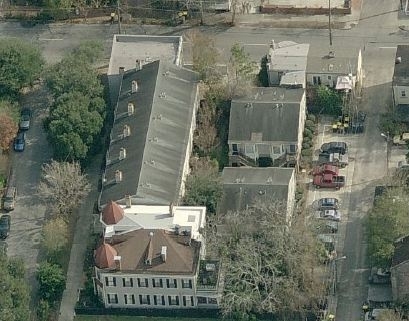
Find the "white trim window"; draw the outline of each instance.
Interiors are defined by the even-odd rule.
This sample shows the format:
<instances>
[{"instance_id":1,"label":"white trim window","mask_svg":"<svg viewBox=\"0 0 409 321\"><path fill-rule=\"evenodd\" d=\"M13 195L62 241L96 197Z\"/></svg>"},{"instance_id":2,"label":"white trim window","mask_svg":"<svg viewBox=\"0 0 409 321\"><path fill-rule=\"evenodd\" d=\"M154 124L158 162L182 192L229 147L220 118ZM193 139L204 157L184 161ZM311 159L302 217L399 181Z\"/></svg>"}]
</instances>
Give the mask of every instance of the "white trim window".
<instances>
[{"instance_id":1,"label":"white trim window","mask_svg":"<svg viewBox=\"0 0 409 321\"><path fill-rule=\"evenodd\" d=\"M116 294L109 293L108 292L107 297L108 304L118 304L118 295Z\"/></svg>"},{"instance_id":2,"label":"white trim window","mask_svg":"<svg viewBox=\"0 0 409 321\"><path fill-rule=\"evenodd\" d=\"M154 278L152 280L152 284L153 288L163 288L163 281L162 279Z\"/></svg>"},{"instance_id":3,"label":"white trim window","mask_svg":"<svg viewBox=\"0 0 409 321\"><path fill-rule=\"evenodd\" d=\"M175 279L167 279L166 281L167 285L167 288L177 288L177 280Z\"/></svg>"},{"instance_id":4,"label":"white trim window","mask_svg":"<svg viewBox=\"0 0 409 321\"><path fill-rule=\"evenodd\" d=\"M107 276L106 278L105 276L105 285L108 286L116 286L116 277L111 276Z\"/></svg>"},{"instance_id":5,"label":"white trim window","mask_svg":"<svg viewBox=\"0 0 409 321\"><path fill-rule=\"evenodd\" d=\"M122 279L123 287L133 287L133 278L128 277L125 277Z\"/></svg>"},{"instance_id":6,"label":"white trim window","mask_svg":"<svg viewBox=\"0 0 409 321\"><path fill-rule=\"evenodd\" d=\"M175 295L177 296L168 296L168 305L171 306L179 306L179 296Z\"/></svg>"},{"instance_id":7,"label":"white trim window","mask_svg":"<svg viewBox=\"0 0 409 321\"><path fill-rule=\"evenodd\" d=\"M135 295L133 294L124 294L124 301L125 305L134 305L136 304L135 299Z\"/></svg>"},{"instance_id":8,"label":"white trim window","mask_svg":"<svg viewBox=\"0 0 409 321\"><path fill-rule=\"evenodd\" d=\"M139 301L140 305L150 305L150 295L139 295Z\"/></svg>"},{"instance_id":9,"label":"white trim window","mask_svg":"<svg viewBox=\"0 0 409 321\"><path fill-rule=\"evenodd\" d=\"M406 91L405 90L401 90L401 97L406 97Z\"/></svg>"},{"instance_id":10,"label":"white trim window","mask_svg":"<svg viewBox=\"0 0 409 321\"><path fill-rule=\"evenodd\" d=\"M138 287L148 287L148 278L139 278L137 279Z\"/></svg>"},{"instance_id":11,"label":"white trim window","mask_svg":"<svg viewBox=\"0 0 409 321\"><path fill-rule=\"evenodd\" d=\"M182 279L182 288L185 288L192 289L192 280L190 279Z\"/></svg>"}]
</instances>

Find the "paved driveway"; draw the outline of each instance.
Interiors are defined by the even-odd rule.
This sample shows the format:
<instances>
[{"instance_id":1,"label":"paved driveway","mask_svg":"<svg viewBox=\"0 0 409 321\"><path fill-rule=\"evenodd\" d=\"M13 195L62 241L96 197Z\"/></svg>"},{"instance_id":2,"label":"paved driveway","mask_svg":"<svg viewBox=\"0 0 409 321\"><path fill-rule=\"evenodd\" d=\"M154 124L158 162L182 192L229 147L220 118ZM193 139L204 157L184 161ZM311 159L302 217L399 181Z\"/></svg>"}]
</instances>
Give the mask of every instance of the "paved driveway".
<instances>
[{"instance_id":1,"label":"paved driveway","mask_svg":"<svg viewBox=\"0 0 409 321\"><path fill-rule=\"evenodd\" d=\"M43 121L45 117L45 99L42 91L31 94L25 97L25 101L30 102L29 106L33 109L33 117L31 127L26 133L26 148L22 153L12 152L12 165L14 169L18 194L16 206L14 211L10 212L12 218L10 235L7 240L9 246L8 251L8 256L15 256L23 258L27 266L30 283L35 291L36 284L35 279L36 264L37 264L40 246L42 227L46 210L45 206L41 202L37 192L37 188L41 173L41 168L42 164L50 159L51 154L43 127Z\"/></svg>"}]
</instances>

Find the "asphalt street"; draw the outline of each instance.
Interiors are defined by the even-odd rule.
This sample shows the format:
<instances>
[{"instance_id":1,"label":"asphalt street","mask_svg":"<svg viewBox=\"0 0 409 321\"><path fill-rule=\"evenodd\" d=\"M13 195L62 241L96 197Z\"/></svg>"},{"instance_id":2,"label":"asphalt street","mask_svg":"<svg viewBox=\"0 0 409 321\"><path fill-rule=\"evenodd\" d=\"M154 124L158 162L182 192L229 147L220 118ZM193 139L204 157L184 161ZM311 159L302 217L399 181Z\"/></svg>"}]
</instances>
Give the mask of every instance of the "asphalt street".
<instances>
[{"instance_id":1,"label":"asphalt street","mask_svg":"<svg viewBox=\"0 0 409 321\"><path fill-rule=\"evenodd\" d=\"M23 258L26 264L29 282L32 288L32 293L36 293L37 282L35 280L35 274L39 258L41 242L41 233L47 209L38 194L38 185L41 174L41 168L42 164L50 159L52 154L47 142L44 130L43 122L46 116L47 96L43 90L38 90L23 97L23 106L30 107L33 111L33 115L30 128L26 133L26 144L24 152L17 152L11 151L12 155L12 165L15 175L17 191L17 201L14 211L10 212L11 218L11 228L10 235L7 240L8 246L8 256L15 256Z\"/></svg>"},{"instance_id":2,"label":"asphalt street","mask_svg":"<svg viewBox=\"0 0 409 321\"><path fill-rule=\"evenodd\" d=\"M386 172L386 145L379 132L378 125L379 115L390 102L391 92L391 82L396 44L409 44L409 32L399 26L409 26L409 20L398 20L399 0L364 0L359 25L347 30L333 30L333 41L335 45L342 45L348 48L362 48L365 76L363 93L359 108L366 111L368 115L366 132L362 135L344 138L351 144L355 160L347 171L348 187L341 194L345 214L341 233L346 238L339 241L339 252L347 257L338 264L338 304L336 319L340 321L358 321L361 316L360 306L366 297L368 267L365 260L364 218L372 203L374 188L382 179ZM23 153L14 155L13 165L18 168L17 181L19 192L18 204L12 216L12 230L9 239L9 254L24 257L27 263L30 277L33 278L38 254L41 227L46 210L39 200L36 189L39 180L41 164L51 157L41 125L42 112L38 111L35 115L33 128L29 130L27 150ZM103 64L108 64L112 37L118 30L116 25L104 24L57 24L26 27L17 22L0 22L0 37L16 37L38 45L49 63L54 63L83 40L94 40L103 42L105 50ZM213 37L222 57L226 60L232 44L237 42L243 45L254 61L259 61L267 52L269 42L273 39L277 42L284 40L291 40L324 48L329 46L328 30L322 29L265 28L246 26L231 27L205 26L199 29ZM178 35L186 31L186 27L180 26L176 28L157 26L125 25L124 29L127 34Z\"/></svg>"}]
</instances>

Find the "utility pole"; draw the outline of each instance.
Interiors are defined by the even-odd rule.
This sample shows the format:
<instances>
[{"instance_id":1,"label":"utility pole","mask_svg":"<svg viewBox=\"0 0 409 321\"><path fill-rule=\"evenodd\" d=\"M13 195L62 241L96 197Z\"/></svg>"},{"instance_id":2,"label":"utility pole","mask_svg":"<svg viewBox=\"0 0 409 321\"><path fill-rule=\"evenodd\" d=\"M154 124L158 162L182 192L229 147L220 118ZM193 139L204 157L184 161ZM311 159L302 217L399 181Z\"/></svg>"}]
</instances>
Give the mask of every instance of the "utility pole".
<instances>
[{"instance_id":1,"label":"utility pole","mask_svg":"<svg viewBox=\"0 0 409 321\"><path fill-rule=\"evenodd\" d=\"M331 0L328 0L329 14L328 24L329 32L329 36L330 46L332 46L332 37L331 20Z\"/></svg>"},{"instance_id":2,"label":"utility pole","mask_svg":"<svg viewBox=\"0 0 409 321\"><path fill-rule=\"evenodd\" d=\"M117 8L118 24L118 32L120 35L122 30L121 26L121 22L120 9L120 0L117 0Z\"/></svg>"}]
</instances>

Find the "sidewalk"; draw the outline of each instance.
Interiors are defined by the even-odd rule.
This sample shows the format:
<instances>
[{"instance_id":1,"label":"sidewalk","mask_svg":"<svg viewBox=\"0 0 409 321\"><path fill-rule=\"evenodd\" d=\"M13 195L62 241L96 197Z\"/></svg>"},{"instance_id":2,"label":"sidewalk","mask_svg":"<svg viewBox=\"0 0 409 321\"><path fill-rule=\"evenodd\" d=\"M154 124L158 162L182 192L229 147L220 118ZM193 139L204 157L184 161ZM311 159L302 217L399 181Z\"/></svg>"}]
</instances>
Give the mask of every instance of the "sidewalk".
<instances>
[{"instance_id":1,"label":"sidewalk","mask_svg":"<svg viewBox=\"0 0 409 321\"><path fill-rule=\"evenodd\" d=\"M91 191L85 201L78 210L78 218L71 250L70 259L67 274L67 279L66 288L63 293L60 309L59 321L72 321L74 317L74 308L78 298L79 293L78 290L83 286L83 267L87 245L87 242L93 217L92 215L95 202L98 196L98 181L100 177L100 161L102 160L99 154L94 160L92 165L86 172L91 185Z\"/></svg>"}]
</instances>

